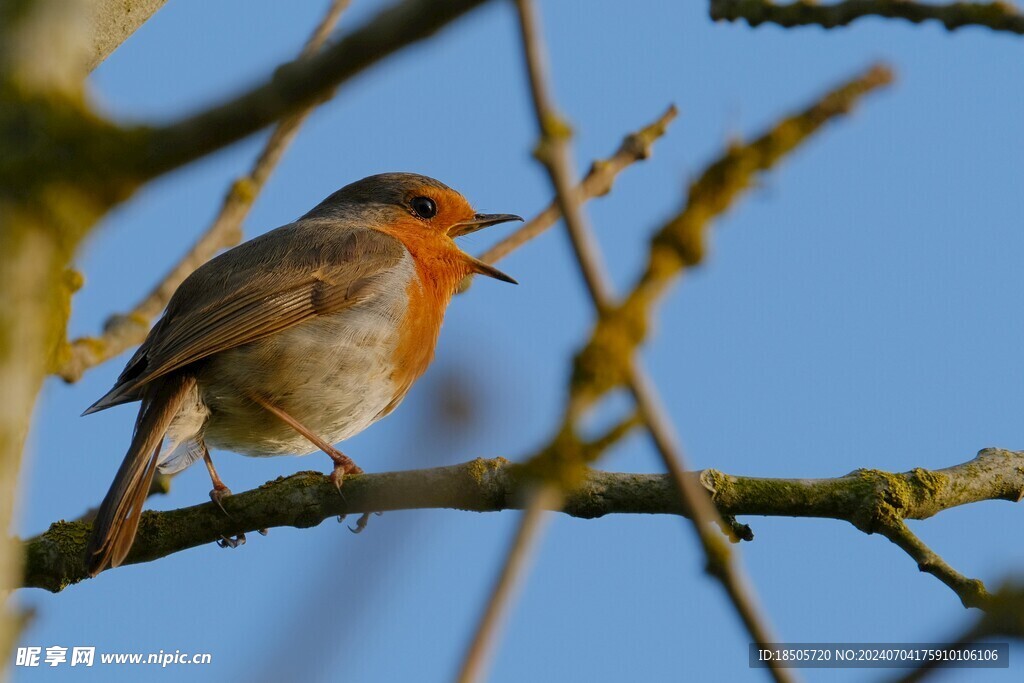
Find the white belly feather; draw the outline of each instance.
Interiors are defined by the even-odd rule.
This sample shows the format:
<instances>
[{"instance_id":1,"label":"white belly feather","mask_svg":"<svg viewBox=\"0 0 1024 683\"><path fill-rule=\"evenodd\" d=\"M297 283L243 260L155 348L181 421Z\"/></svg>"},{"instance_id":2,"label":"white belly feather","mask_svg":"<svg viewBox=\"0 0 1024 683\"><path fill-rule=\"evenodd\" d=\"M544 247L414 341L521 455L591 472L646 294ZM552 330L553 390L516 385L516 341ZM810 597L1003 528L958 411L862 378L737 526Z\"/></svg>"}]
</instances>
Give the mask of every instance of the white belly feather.
<instances>
[{"instance_id":1,"label":"white belly feather","mask_svg":"<svg viewBox=\"0 0 1024 683\"><path fill-rule=\"evenodd\" d=\"M365 302L329 316L320 316L259 341L218 354L199 371L196 399L187 402L168 432L168 439L178 445L203 439L209 446L252 456L304 454L318 450L312 443L246 397L256 393L305 425L332 445L356 434L375 422L396 397L391 368L398 339L398 325L405 314L409 279L418 275L408 254ZM186 463L168 463L160 469L173 471L190 464L192 457Z\"/></svg>"}]
</instances>

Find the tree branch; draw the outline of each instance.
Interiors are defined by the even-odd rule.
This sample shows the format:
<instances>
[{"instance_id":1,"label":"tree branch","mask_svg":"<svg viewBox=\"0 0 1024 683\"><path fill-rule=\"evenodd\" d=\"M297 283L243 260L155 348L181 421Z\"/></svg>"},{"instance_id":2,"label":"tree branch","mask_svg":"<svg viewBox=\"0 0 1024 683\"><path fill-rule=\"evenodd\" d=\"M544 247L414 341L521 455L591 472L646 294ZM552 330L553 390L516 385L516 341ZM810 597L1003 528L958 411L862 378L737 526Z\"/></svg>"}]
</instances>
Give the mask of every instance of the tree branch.
<instances>
[{"instance_id":1,"label":"tree branch","mask_svg":"<svg viewBox=\"0 0 1024 683\"><path fill-rule=\"evenodd\" d=\"M819 4L812 0L803 0L781 5L769 0L710 0L710 15L712 19L735 21L744 18L753 28L764 23L774 23L787 28L806 25L819 25L825 28L844 26L866 16L902 19L915 23L933 20L939 21L950 31L972 25L988 27L993 30L1024 34L1024 14L1011 3L1002 1L983 3L962 2L940 5L902 0L848 0L832 4Z\"/></svg>"},{"instance_id":2,"label":"tree branch","mask_svg":"<svg viewBox=\"0 0 1024 683\"><path fill-rule=\"evenodd\" d=\"M495 643L505 610L513 601L514 594L528 573L528 566L534 558L548 518L547 511L561 507L563 499L561 490L549 483L541 483L523 496L526 501L522 518L505 555L505 559L495 580L456 677L456 683L472 683L484 678L486 665Z\"/></svg>"},{"instance_id":3,"label":"tree branch","mask_svg":"<svg viewBox=\"0 0 1024 683\"><path fill-rule=\"evenodd\" d=\"M657 120L637 131L626 136L616 151L611 157L593 162L586 176L573 191L575 202L582 203L592 198L604 196L609 193L619 173L629 166L650 156L652 144L663 135L678 113L675 106L671 105ZM542 212L479 256L484 262L495 263L530 240L540 235L554 225L562 217L558 202L555 198Z\"/></svg>"},{"instance_id":4,"label":"tree branch","mask_svg":"<svg viewBox=\"0 0 1024 683\"><path fill-rule=\"evenodd\" d=\"M517 0L524 51L540 138L535 154L547 172L570 239L577 264L598 317L602 319L614 304L614 287L603 263L599 246L574 193L575 174L569 143L572 128L560 116L550 92L538 20L532 0ZM689 517L707 561L708 572L719 581L752 639L762 647L774 640L767 620L757 603L756 594L723 539L711 528L714 521L724 529L728 529L706 492L695 482L685 476L685 460L655 386L630 349L626 381L637 406L637 410L678 493L684 514ZM566 414L563 432L571 435L581 403L575 400L578 386L574 384ZM775 681L783 683L794 679L792 673L773 662L768 668ZM554 480L564 486L561 476ZM578 467L586 461L579 458Z\"/></svg>"},{"instance_id":5,"label":"tree branch","mask_svg":"<svg viewBox=\"0 0 1024 683\"><path fill-rule=\"evenodd\" d=\"M242 239L242 224L256 199L307 117L316 108L314 103L281 120L275 127L248 174L238 178L230 185L217 215L210 225L173 269L129 312L108 316L101 335L78 338L69 344L55 373L68 382L78 381L87 370L115 357L129 348L143 342L149 331L153 319L160 314L177 288L192 272L211 258L220 250L237 244ZM310 56L322 47L350 0L332 0L325 14L300 52L300 59Z\"/></svg>"},{"instance_id":6,"label":"tree branch","mask_svg":"<svg viewBox=\"0 0 1024 683\"><path fill-rule=\"evenodd\" d=\"M920 571L931 574L944 583L959 596L965 607L985 608L989 603L991 597L982 581L968 578L954 569L933 551L899 519L887 522L879 527L879 533L887 538L902 549L916 561Z\"/></svg>"},{"instance_id":7,"label":"tree branch","mask_svg":"<svg viewBox=\"0 0 1024 683\"><path fill-rule=\"evenodd\" d=\"M0 183L0 384L3 388L3 404L0 408L0 529L10 529L18 501L16 488L35 401L64 334L71 291L77 283L66 271L71 251L99 210L96 197L72 187L33 191L17 182ZM29 118L19 104L25 100L77 101L81 96L82 58L87 40L82 22L85 6L79 2L0 0L0 167L12 156L31 157L38 149L30 132ZM6 599L0 605L0 661L7 662L26 620L15 605ZM5 534L0 537L0 586L16 584L21 573L22 549L19 542Z\"/></svg>"},{"instance_id":8,"label":"tree branch","mask_svg":"<svg viewBox=\"0 0 1024 683\"><path fill-rule=\"evenodd\" d=\"M166 4L167 0L93 0L92 15L93 28L91 49L87 61L88 70L93 70L124 42L154 14Z\"/></svg>"},{"instance_id":9,"label":"tree branch","mask_svg":"<svg viewBox=\"0 0 1024 683\"><path fill-rule=\"evenodd\" d=\"M14 106L0 106L0 138L13 138L21 143L0 159L0 186L9 185L31 192L70 185L88 192L107 208L128 198L142 183L231 144L311 104L326 98L341 84L403 48L429 37L487 0L451 0L440 4L427 0L405 0L380 12L375 18L316 55L282 65L260 85L232 99L167 126L119 126L90 111L81 98L69 100L11 94ZM6 94L0 89L0 101Z\"/></svg>"},{"instance_id":10,"label":"tree branch","mask_svg":"<svg viewBox=\"0 0 1024 683\"><path fill-rule=\"evenodd\" d=\"M166 512L144 511L137 538L126 563L147 562L193 547L212 543L224 536L282 526L308 528L336 515L381 511L446 508L483 512L523 508L525 490L537 484L527 468L500 458L431 469L357 475L346 479L343 499L324 473L302 472L224 499L227 517L213 502ZM709 470L687 474L709 490L721 514L825 518L847 521L866 533L878 533L894 520L925 519L949 508L988 500L1020 501L1024 495L1024 451L985 449L968 462L940 470L915 469L901 474L862 469L842 477L821 479L783 479L746 477ZM683 514L678 492L668 475L601 472L590 469L580 485L566 494L560 511L577 518L591 519L610 514ZM45 533L25 542L27 561L23 585L57 592L86 578L83 560L91 526L89 521L55 522Z\"/></svg>"},{"instance_id":11,"label":"tree branch","mask_svg":"<svg viewBox=\"0 0 1024 683\"><path fill-rule=\"evenodd\" d=\"M161 311L181 281L219 250L237 243L241 237L241 224L253 202L306 114L310 109L282 120L275 129L248 176L236 180L230 187L217 217L188 253L154 289L129 312L111 315L104 324L102 335L77 338L69 344L55 373L67 382L76 382L91 368L103 363L144 340L154 319ZM580 202L608 194L620 173L634 163L649 158L654 142L661 138L678 113L671 105L659 118L637 131L626 135L613 155L593 162L587 175L576 189ZM514 232L480 255L482 261L494 263L546 231L562 217L555 201ZM459 291L468 289L471 278L466 279Z\"/></svg>"},{"instance_id":12,"label":"tree branch","mask_svg":"<svg viewBox=\"0 0 1024 683\"><path fill-rule=\"evenodd\" d=\"M735 143L691 184L682 210L652 237L647 264L637 283L621 303L600 316L588 342L576 356L573 377L573 392L580 403L588 404L612 388L628 383L629 368L626 361L647 336L652 312L655 305L684 271L701 263L704 258L706 233L714 220L734 205L754 183L760 173L770 170L832 120L848 113L863 96L892 82L892 73L886 66L876 65L829 92L806 109L782 120L750 143Z\"/></svg>"},{"instance_id":13,"label":"tree branch","mask_svg":"<svg viewBox=\"0 0 1024 683\"><path fill-rule=\"evenodd\" d=\"M241 139L330 94L337 86L401 49L431 36L486 0L450 0L440 3L429 0L407 0L382 11L367 23L316 55L282 65L262 84L228 101L167 127L150 129L137 153L124 157L130 168L121 168L131 176L142 179L152 178Z\"/></svg>"},{"instance_id":14,"label":"tree branch","mask_svg":"<svg viewBox=\"0 0 1024 683\"><path fill-rule=\"evenodd\" d=\"M555 194L554 202L562 216L574 249L579 250L579 241L593 239L588 230L581 229L587 223L581 208L582 195L577 192L576 178L566 140L572 134L567 124L556 112L547 86L546 61L535 8L531 0L515 0L525 67L540 136L534 155L545 167ZM529 492L526 513L522 517L512 544L509 549L466 651L457 678L458 683L473 683L484 678L488 657L496 639L497 624L510 603L513 586L524 578L527 556L537 545L543 529L544 509L549 504L560 506L564 496L561 482L550 480L541 483ZM593 289L602 285L598 275L581 263L582 274L591 296L600 302L603 292Z\"/></svg>"}]
</instances>

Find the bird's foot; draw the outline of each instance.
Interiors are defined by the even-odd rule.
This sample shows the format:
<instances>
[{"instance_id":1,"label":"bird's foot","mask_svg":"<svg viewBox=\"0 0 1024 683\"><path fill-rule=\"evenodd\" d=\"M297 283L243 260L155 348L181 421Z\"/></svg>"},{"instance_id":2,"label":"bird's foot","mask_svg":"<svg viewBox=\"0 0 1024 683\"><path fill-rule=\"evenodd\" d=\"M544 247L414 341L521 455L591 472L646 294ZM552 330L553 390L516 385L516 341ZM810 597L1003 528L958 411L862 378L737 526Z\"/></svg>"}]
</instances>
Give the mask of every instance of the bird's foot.
<instances>
[{"instance_id":1,"label":"bird's foot","mask_svg":"<svg viewBox=\"0 0 1024 683\"><path fill-rule=\"evenodd\" d=\"M334 462L334 467L332 473L328 476L340 493L346 475L357 474L362 474L363 470L348 457L336 451L336 454L330 454Z\"/></svg>"},{"instance_id":2,"label":"bird's foot","mask_svg":"<svg viewBox=\"0 0 1024 683\"><path fill-rule=\"evenodd\" d=\"M224 548L236 548L246 543L246 535L243 533L238 533L236 536L230 537L223 536L216 542L219 547Z\"/></svg>"},{"instance_id":3,"label":"bird's foot","mask_svg":"<svg viewBox=\"0 0 1024 683\"><path fill-rule=\"evenodd\" d=\"M381 516L383 512L377 512L371 513L367 512L362 514L358 519L354 527L350 526L349 530L356 534L360 533L367 527L369 519L371 515ZM337 518L338 523L343 523L348 516L344 514L340 514Z\"/></svg>"},{"instance_id":4,"label":"bird's foot","mask_svg":"<svg viewBox=\"0 0 1024 683\"><path fill-rule=\"evenodd\" d=\"M357 534L361 533L367 526L371 513L363 513L357 521L355 527L349 527L349 529L352 533ZM383 514L382 512L375 512L374 515L379 516Z\"/></svg>"},{"instance_id":5,"label":"bird's foot","mask_svg":"<svg viewBox=\"0 0 1024 683\"><path fill-rule=\"evenodd\" d=\"M211 499L221 510L225 515L230 516L230 515L226 510L223 503L224 499L232 495L231 489L221 483L220 487L216 485L209 493Z\"/></svg>"}]
</instances>

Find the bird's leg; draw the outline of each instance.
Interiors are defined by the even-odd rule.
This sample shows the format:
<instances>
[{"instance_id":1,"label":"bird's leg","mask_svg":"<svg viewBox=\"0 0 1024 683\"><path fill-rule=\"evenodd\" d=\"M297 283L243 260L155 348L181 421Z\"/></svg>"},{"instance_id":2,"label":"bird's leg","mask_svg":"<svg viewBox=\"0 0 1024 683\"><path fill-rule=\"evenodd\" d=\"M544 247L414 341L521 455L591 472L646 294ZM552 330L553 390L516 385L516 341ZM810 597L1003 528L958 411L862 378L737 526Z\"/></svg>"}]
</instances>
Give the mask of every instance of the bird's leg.
<instances>
[{"instance_id":1,"label":"bird's leg","mask_svg":"<svg viewBox=\"0 0 1024 683\"><path fill-rule=\"evenodd\" d=\"M203 458L212 482L213 488L209 494L211 499L225 514L229 516L222 502L225 497L232 495L231 491L223 482L220 478L213 464L208 448L203 444Z\"/></svg>"},{"instance_id":2,"label":"bird's leg","mask_svg":"<svg viewBox=\"0 0 1024 683\"><path fill-rule=\"evenodd\" d=\"M340 492L345 474L360 474L364 471L356 465L354 461L329 444L287 413L258 396L252 394L250 398L265 409L273 414L326 453L334 461L334 468L329 478Z\"/></svg>"},{"instance_id":3,"label":"bird's leg","mask_svg":"<svg viewBox=\"0 0 1024 683\"><path fill-rule=\"evenodd\" d=\"M224 507L223 503L223 499L228 496L232 495L231 490L224 484L216 470L213 463L208 448L203 444L203 458L212 481L213 488L210 492L210 498L222 511L226 515L230 516ZM244 533L240 533L233 537L223 537L216 542L222 548L226 547L235 548L246 543L246 538Z\"/></svg>"}]
</instances>

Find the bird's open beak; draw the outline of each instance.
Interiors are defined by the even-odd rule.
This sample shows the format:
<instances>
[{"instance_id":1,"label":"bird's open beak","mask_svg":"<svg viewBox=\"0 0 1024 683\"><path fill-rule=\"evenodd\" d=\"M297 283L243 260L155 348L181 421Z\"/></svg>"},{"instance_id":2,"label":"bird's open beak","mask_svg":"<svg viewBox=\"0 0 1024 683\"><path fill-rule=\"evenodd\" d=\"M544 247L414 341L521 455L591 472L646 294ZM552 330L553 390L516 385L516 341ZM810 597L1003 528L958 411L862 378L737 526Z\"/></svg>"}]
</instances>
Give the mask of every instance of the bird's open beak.
<instances>
[{"instance_id":1,"label":"bird's open beak","mask_svg":"<svg viewBox=\"0 0 1024 683\"><path fill-rule=\"evenodd\" d=\"M452 238L459 237L470 234L487 227L510 221L524 221L520 216L512 214L475 214L472 219L454 224L448 231L448 235ZM514 284L518 284L516 280L493 266L467 254L466 257L473 272L506 282Z\"/></svg>"},{"instance_id":2,"label":"bird's open beak","mask_svg":"<svg viewBox=\"0 0 1024 683\"><path fill-rule=\"evenodd\" d=\"M516 280L502 271L487 263L473 257L466 255L468 259L470 267L473 272L490 277L495 279L513 284L519 284Z\"/></svg>"},{"instance_id":3,"label":"bird's open beak","mask_svg":"<svg viewBox=\"0 0 1024 683\"><path fill-rule=\"evenodd\" d=\"M461 237L470 234L487 227L510 221L524 221L522 217L512 214L481 214L477 213L472 219L454 224L448 231L448 235L452 238Z\"/></svg>"}]
</instances>

